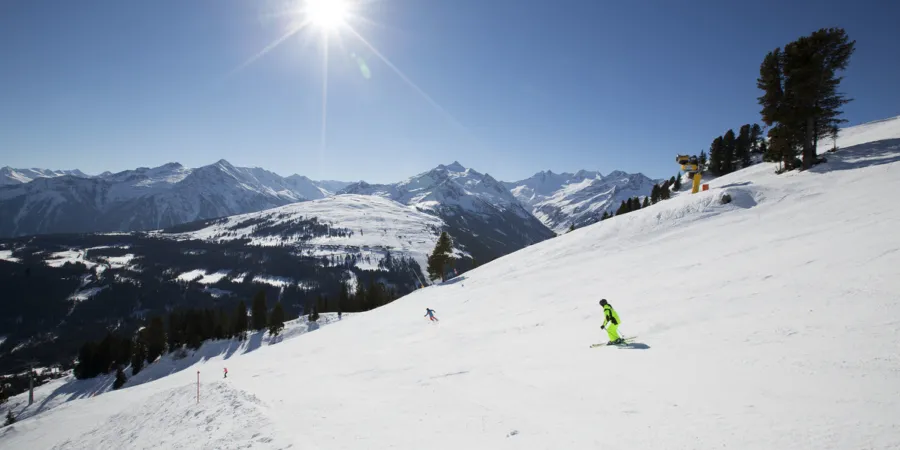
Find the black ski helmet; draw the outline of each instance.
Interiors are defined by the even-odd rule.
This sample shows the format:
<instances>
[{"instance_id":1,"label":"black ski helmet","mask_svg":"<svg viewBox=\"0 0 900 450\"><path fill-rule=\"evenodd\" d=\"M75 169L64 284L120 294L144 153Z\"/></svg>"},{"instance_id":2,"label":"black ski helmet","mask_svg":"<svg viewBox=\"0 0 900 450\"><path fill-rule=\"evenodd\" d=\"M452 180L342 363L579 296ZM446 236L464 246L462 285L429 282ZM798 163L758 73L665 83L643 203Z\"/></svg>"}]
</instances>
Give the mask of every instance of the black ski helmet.
<instances>
[{"instance_id":1,"label":"black ski helmet","mask_svg":"<svg viewBox=\"0 0 900 450\"><path fill-rule=\"evenodd\" d=\"M600 305L605 306L608 304L607 300L605 299L601 299L599 303Z\"/></svg>"}]
</instances>

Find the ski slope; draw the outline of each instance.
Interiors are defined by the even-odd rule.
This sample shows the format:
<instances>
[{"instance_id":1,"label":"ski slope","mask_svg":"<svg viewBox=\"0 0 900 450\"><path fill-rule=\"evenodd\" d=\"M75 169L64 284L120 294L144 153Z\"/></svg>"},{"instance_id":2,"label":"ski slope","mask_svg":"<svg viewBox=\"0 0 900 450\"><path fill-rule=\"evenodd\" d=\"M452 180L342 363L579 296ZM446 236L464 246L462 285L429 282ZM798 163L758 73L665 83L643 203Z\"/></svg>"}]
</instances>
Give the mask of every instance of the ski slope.
<instances>
[{"instance_id":1,"label":"ski slope","mask_svg":"<svg viewBox=\"0 0 900 450\"><path fill-rule=\"evenodd\" d=\"M223 369L230 365L231 358L243 355L271 345L281 344L328 325L356 316L358 314L344 314L340 320L336 313L323 313L317 322L309 322L305 316L286 322L285 327L277 336L270 336L267 331L249 332L245 340L234 339L207 341L197 350L186 349L172 353L168 353L152 364L146 365L136 376L131 376L130 366L125 372L129 378L123 388L130 388L175 374L195 374L197 370L182 372L203 361L205 367L204 372L211 369L211 376L222 375ZM112 386L115 380L114 374L83 380L75 379L70 373L64 377L52 380L34 389L34 403L29 407L27 392L12 397L4 408L4 414L7 407L15 411L19 420L41 414L76 400L97 396L113 391ZM196 396L196 385L192 394Z\"/></svg>"},{"instance_id":2,"label":"ski slope","mask_svg":"<svg viewBox=\"0 0 900 450\"><path fill-rule=\"evenodd\" d=\"M715 448L894 449L900 445L900 203L889 200L900 188L900 144L882 141L847 146L810 171L775 176L772 164L761 164L714 180L709 191L683 196L537 244L494 261L442 285L421 289L391 304L280 345L270 346L228 360L229 379L221 380L221 361L209 360L153 382L65 404L0 430L0 448L101 448L520 449L682 449ZM589 344L606 340L598 299L607 298L620 313L622 334L638 336L635 345L589 349ZM435 310L441 322L432 324L422 317L427 306ZM196 403L196 370L201 370L200 402ZM900 138L899 121L891 138Z\"/></svg>"}]
</instances>

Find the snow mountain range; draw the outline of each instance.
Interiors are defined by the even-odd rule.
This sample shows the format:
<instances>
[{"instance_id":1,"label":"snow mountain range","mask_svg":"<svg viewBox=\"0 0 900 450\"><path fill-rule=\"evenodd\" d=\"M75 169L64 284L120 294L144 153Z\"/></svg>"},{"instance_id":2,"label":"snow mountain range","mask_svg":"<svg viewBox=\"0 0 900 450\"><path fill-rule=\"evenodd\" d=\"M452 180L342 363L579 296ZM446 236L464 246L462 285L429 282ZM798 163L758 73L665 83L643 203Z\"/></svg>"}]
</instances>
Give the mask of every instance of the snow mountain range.
<instances>
[{"instance_id":1,"label":"snow mountain range","mask_svg":"<svg viewBox=\"0 0 900 450\"><path fill-rule=\"evenodd\" d=\"M530 208L532 214L548 227L558 233L563 233L572 225L579 228L599 221L605 211L615 211L622 201L630 198L647 196L659 180L653 180L640 173L630 174L620 171L614 171L605 176L598 172L581 170L576 173L563 173L557 174L550 171L544 171L524 180L504 184L520 202Z\"/></svg>"},{"instance_id":2,"label":"snow mountain range","mask_svg":"<svg viewBox=\"0 0 900 450\"><path fill-rule=\"evenodd\" d=\"M300 175L283 177L260 168L240 168L222 160L213 164L193 169L186 168L176 162L153 168L141 168L114 173L106 172L97 176L88 176L78 171L62 171L3 169L0 190L0 236L20 236L37 234L130 231L158 229L193 221L262 210L295 202L322 198L332 193L326 186L332 189L342 187L340 182L318 183Z\"/></svg>"},{"instance_id":3,"label":"snow mountain range","mask_svg":"<svg viewBox=\"0 0 900 450\"><path fill-rule=\"evenodd\" d=\"M320 199L338 192L379 196L431 212L447 220L461 211L477 212L481 219L469 225L459 224L462 229L496 229L513 236L514 246L535 242L550 236L533 218L557 233L563 232L573 223L578 227L597 221L604 210L614 210L622 199L648 194L654 181L641 174L628 174L617 170L604 177L598 172L580 171L575 174L544 172L517 182L502 182L457 163L443 165L395 184L372 185L364 182L316 181L300 175L283 177L260 168L241 168L221 160L213 164L191 169L174 162L156 168L139 168L116 173L106 172L92 177L77 170L19 169L0 168L0 237L22 236L51 233L120 232L161 229L189 222L259 211L297 202ZM495 242L498 251L510 251L500 242Z\"/></svg>"},{"instance_id":4,"label":"snow mountain range","mask_svg":"<svg viewBox=\"0 0 900 450\"><path fill-rule=\"evenodd\" d=\"M341 193L383 197L419 210L429 212L441 218L446 224L454 240L470 250L477 259L483 261L495 258L556 235L534 217L512 194L504 185L487 174L482 174L455 162L449 165L441 165L429 171L395 184L377 185L360 182L347 186Z\"/></svg>"}]
</instances>

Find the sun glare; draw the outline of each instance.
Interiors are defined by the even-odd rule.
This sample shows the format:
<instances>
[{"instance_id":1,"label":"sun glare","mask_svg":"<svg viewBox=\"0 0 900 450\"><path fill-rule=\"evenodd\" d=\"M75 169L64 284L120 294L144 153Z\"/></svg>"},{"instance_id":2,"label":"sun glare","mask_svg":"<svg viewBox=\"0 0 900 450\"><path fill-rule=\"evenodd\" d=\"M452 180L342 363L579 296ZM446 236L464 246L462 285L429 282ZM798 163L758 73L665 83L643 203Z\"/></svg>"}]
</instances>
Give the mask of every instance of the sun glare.
<instances>
[{"instance_id":1,"label":"sun glare","mask_svg":"<svg viewBox=\"0 0 900 450\"><path fill-rule=\"evenodd\" d=\"M345 24L348 16L348 6L346 0L306 0L306 14L310 22L314 25L326 31L334 30Z\"/></svg>"}]
</instances>

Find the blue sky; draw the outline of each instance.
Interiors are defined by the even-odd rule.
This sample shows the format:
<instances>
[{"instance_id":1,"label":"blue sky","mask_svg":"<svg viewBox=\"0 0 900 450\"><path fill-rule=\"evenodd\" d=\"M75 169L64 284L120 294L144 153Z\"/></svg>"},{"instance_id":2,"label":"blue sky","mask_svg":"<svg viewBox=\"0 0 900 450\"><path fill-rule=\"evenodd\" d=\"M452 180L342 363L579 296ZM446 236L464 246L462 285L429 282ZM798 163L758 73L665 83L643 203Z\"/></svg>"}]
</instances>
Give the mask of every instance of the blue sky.
<instances>
[{"instance_id":1,"label":"blue sky","mask_svg":"<svg viewBox=\"0 0 900 450\"><path fill-rule=\"evenodd\" d=\"M755 80L765 52L824 26L842 26L858 44L842 89L856 100L844 109L851 124L900 115L900 29L896 25L900 4L888 1L731 1L465 0L381 0L357 6L352 27L432 100L428 100L348 30L330 35L326 137L322 146L323 47L320 32L300 32L247 66L241 65L285 32L292 18L276 14L286 0L217 0L93 1L7 0L0 4L0 166L80 169L90 174L178 161L191 168L224 159L241 166L259 166L283 175L298 173L312 178L392 182L454 160L503 180L523 179L538 171L625 170L662 178L676 173L675 153L697 153L725 130L759 120Z\"/></svg>"}]
</instances>

